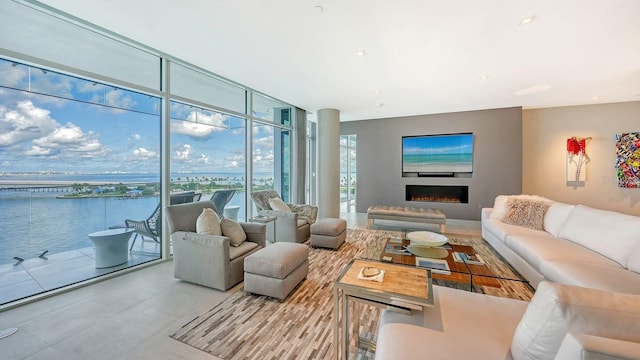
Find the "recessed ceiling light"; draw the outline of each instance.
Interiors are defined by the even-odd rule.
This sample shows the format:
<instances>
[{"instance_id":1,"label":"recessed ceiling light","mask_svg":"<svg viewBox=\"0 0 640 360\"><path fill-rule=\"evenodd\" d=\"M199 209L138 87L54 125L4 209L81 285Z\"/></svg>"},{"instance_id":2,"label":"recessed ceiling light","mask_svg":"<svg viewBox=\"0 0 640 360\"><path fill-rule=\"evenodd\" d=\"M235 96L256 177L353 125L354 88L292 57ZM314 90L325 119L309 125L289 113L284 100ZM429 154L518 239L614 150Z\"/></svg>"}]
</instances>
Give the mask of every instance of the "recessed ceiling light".
<instances>
[{"instance_id":1,"label":"recessed ceiling light","mask_svg":"<svg viewBox=\"0 0 640 360\"><path fill-rule=\"evenodd\" d=\"M592 96L592 98L590 99L594 100L594 101L599 99L600 98L596 95L597 96Z\"/></svg>"},{"instance_id":2,"label":"recessed ceiling light","mask_svg":"<svg viewBox=\"0 0 640 360\"><path fill-rule=\"evenodd\" d=\"M376 107L381 107L385 105L382 103L378 103L377 102Z\"/></svg>"},{"instance_id":3,"label":"recessed ceiling light","mask_svg":"<svg viewBox=\"0 0 640 360\"><path fill-rule=\"evenodd\" d=\"M316 13L322 13L323 11L323 7L319 5L317 5L313 7L313 11Z\"/></svg>"},{"instance_id":4,"label":"recessed ceiling light","mask_svg":"<svg viewBox=\"0 0 640 360\"><path fill-rule=\"evenodd\" d=\"M382 92L382 90L378 89L379 90L375 90L376 95L377 94L381 94Z\"/></svg>"},{"instance_id":5,"label":"recessed ceiling light","mask_svg":"<svg viewBox=\"0 0 640 360\"><path fill-rule=\"evenodd\" d=\"M521 20L519 23L520 26L526 25L531 23L535 20L535 16L529 16L531 17L526 17L522 19Z\"/></svg>"},{"instance_id":6,"label":"recessed ceiling light","mask_svg":"<svg viewBox=\"0 0 640 360\"><path fill-rule=\"evenodd\" d=\"M357 53L358 56L364 56L366 55L366 51L364 50L358 50Z\"/></svg>"},{"instance_id":7,"label":"recessed ceiling light","mask_svg":"<svg viewBox=\"0 0 640 360\"><path fill-rule=\"evenodd\" d=\"M478 79L485 81L483 80L487 80L491 77L488 75L483 75Z\"/></svg>"}]
</instances>

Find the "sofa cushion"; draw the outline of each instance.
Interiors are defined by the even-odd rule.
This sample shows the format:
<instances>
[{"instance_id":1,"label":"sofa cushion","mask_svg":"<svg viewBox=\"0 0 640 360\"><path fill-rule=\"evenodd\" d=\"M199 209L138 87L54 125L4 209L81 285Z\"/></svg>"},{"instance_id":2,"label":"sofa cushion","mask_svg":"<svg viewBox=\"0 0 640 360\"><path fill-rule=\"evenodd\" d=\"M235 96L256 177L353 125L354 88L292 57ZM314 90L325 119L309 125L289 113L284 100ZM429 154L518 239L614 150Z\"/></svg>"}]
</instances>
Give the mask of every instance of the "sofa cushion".
<instances>
[{"instance_id":1,"label":"sofa cushion","mask_svg":"<svg viewBox=\"0 0 640 360\"><path fill-rule=\"evenodd\" d=\"M619 267L619 265L611 260L595 252L575 243L565 239L554 238L551 234L541 231L536 234L520 234L508 235L505 244L512 250L538 271L540 271L540 264L545 260L558 260L565 261L579 260L588 263L595 264L599 263Z\"/></svg>"},{"instance_id":2,"label":"sofa cushion","mask_svg":"<svg viewBox=\"0 0 640 360\"><path fill-rule=\"evenodd\" d=\"M204 208L201 213L198 217L196 223L196 233L200 234L213 235L222 235L219 217L212 208Z\"/></svg>"},{"instance_id":3,"label":"sofa cushion","mask_svg":"<svg viewBox=\"0 0 640 360\"><path fill-rule=\"evenodd\" d=\"M613 260L626 267L631 253L640 242L640 217L622 214L615 212L591 208L583 205L577 205L571 212L560 232L559 236L577 243L601 254Z\"/></svg>"},{"instance_id":4,"label":"sofa cushion","mask_svg":"<svg viewBox=\"0 0 640 360\"><path fill-rule=\"evenodd\" d=\"M553 202L547 210L544 217L544 230L556 237L558 237L563 226L572 210L574 209L575 205L567 204L563 203Z\"/></svg>"},{"instance_id":5,"label":"sofa cushion","mask_svg":"<svg viewBox=\"0 0 640 360\"><path fill-rule=\"evenodd\" d=\"M547 234L543 231L535 230L514 225L506 224L499 220L493 219L487 219L482 224L484 229L492 234L503 242L505 241L508 235L512 235L535 236Z\"/></svg>"},{"instance_id":6,"label":"sofa cushion","mask_svg":"<svg viewBox=\"0 0 640 360\"><path fill-rule=\"evenodd\" d=\"M570 332L590 335L601 336L630 341L640 341L640 296L614 293L606 291L563 285L544 281L539 284L536 292L515 331L511 346L511 352L514 360L554 359L566 334Z\"/></svg>"},{"instance_id":7,"label":"sofa cushion","mask_svg":"<svg viewBox=\"0 0 640 360\"><path fill-rule=\"evenodd\" d=\"M221 230L223 235L229 237L230 241L230 245L236 247L246 240L246 234L244 230L241 225L237 222L233 220L224 218L220 223Z\"/></svg>"},{"instance_id":8,"label":"sofa cushion","mask_svg":"<svg viewBox=\"0 0 640 360\"><path fill-rule=\"evenodd\" d=\"M608 264L603 262L583 261L575 259L555 259L551 260L543 260L540 265L540 271L548 280L561 283L592 288L616 292L635 294L640 295L640 276L636 273L630 271L622 267L615 262L610 260ZM606 258L601 256L602 260Z\"/></svg>"},{"instance_id":9,"label":"sofa cushion","mask_svg":"<svg viewBox=\"0 0 640 360\"><path fill-rule=\"evenodd\" d=\"M544 218L545 213L549 206L550 205L548 201L526 199L515 197L507 200L506 205L506 211L503 218L503 222L536 230L543 230Z\"/></svg>"},{"instance_id":10,"label":"sofa cushion","mask_svg":"<svg viewBox=\"0 0 640 360\"><path fill-rule=\"evenodd\" d=\"M243 241L240 245L236 247L232 246L229 247L229 254L230 260L233 260L241 257L244 256L249 253L255 249L260 247L257 243L248 241Z\"/></svg>"}]
</instances>

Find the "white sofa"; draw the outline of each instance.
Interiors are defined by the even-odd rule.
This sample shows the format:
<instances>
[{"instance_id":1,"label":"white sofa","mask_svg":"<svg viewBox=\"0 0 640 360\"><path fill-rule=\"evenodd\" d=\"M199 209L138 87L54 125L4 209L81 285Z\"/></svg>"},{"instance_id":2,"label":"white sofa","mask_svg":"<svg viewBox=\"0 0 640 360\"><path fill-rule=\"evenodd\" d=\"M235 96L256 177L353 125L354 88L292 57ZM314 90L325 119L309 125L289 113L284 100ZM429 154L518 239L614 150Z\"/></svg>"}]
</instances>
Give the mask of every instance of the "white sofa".
<instances>
[{"instance_id":1,"label":"white sofa","mask_svg":"<svg viewBox=\"0 0 640 360\"><path fill-rule=\"evenodd\" d=\"M494 208L482 208L482 237L535 287L543 280L579 286L632 294L640 294L640 217L591 208L583 205L571 205L537 197L501 195L497 197ZM505 218L509 202L513 205L514 198L535 201L543 201L549 204L541 219L541 229L538 230L506 223ZM508 219L513 224L513 216Z\"/></svg>"},{"instance_id":2,"label":"white sofa","mask_svg":"<svg viewBox=\"0 0 640 360\"><path fill-rule=\"evenodd\" d=\"M497 297L438 286L434 286L434 306L408 316L388 310L383 312L378 334L375 359L379 360L394 359L410 360L415 359L504 359L527 360L563 359L640 359L640 296L610 292L548 282L540 283L535 295L530 303L518 300Z\"/></svg>"}]
</instances>

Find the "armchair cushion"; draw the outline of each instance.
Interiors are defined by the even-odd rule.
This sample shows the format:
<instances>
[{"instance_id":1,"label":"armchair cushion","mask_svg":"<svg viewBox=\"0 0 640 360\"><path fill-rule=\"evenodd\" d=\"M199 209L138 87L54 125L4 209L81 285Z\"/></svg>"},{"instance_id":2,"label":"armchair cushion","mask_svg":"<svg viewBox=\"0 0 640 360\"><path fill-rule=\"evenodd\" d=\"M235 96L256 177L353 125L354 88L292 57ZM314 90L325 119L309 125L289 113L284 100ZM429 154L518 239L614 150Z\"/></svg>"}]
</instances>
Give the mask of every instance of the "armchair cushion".
<instances>
[{"instance_id":1,"label":"armchair cushion","mask_svg":"<svg viewBox=\"0 0 640 360\"><path fill-rule=\"evenodd\" d=\"M307 221L310 225L315 223L317 218L318 208L319 207L311 205L303 204L288 204L292 211L298 214L299 218Z\"/></svg>"},{"instance_id":2,"label":"armchair cushion","mask_svg":"<svg viewBox=\"0 0 640 360\"><path fill-rule=\"evenodd\" d=\"M255 203L259 210L272 210L269 204L269 200L273 198L280 198L279 194L273 190L264 190L260 191L257 191L251 194L251 198Z\"/></svg>"},{"instance_id":3,"label":"armchair cushion","mask_svg":"<svg viewBox=\"0 0 640 360\"><path fill-rule=\"evenodd\" d=\"M269 200L269 204L271 208L271 209L284 212L292 212L289 206L287 206L282 199L278 198L272 198L270 199Z\"/></svg>"},{"instance_id":4,"label":"armchair cushion","mask_svg":"<svg viewBox=\"0 0 640 360\"><path fill-rule=\"evenodd\" d=\"M204 208L201 213L198 217L196 221L196 233L200 234L211 235L222 235L220 220L218 216L212 208Z\"/></svg>"},{"instance_id":5,"label":"armchair cushion","mask_svg":"<svg viewBox=\"0 0 640 360\"><path fill-rule=\"evenodd\" d=\"M241 225L235 221L228 219L223 219L220 223L221 229L223 235L229 237L231 246L237 247L241 245L247 238L246 234Z\"/></svg>"},{"instance_id":6,"label":"armchair cushion","mask_svg":"<svg viewBox=\"0 0 640 360\"><path fill-rule=\"evenodd\" d=\"M570 332L588 335L601 336L625 341L640 342L640 296L565 285L543 281L539 285L536 292L525 313L517 327L511 345L511 351L514 359L553 359L558 351L565 336Z\"/></svg>"}]
</instances>

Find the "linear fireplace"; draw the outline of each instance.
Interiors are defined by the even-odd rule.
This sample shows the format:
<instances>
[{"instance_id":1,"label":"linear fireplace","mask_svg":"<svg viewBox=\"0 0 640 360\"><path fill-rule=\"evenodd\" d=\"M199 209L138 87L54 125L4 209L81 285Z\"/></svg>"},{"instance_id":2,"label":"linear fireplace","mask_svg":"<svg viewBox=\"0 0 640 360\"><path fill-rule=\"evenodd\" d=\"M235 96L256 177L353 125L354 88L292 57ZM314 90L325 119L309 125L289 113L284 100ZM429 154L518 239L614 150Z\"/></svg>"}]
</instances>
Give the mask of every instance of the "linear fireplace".
<instances>
[{"instance_id":1,"label":"linear fireplace","mask_svg":"<svg viewBox=\"0 0 640 360\"><path fill-rule=\"evenodd\" d=\"M406 185L406 201L438 202L459 203L469 203L468 186L458 186L436 185Z\"/></svg>"}]
</instances>

